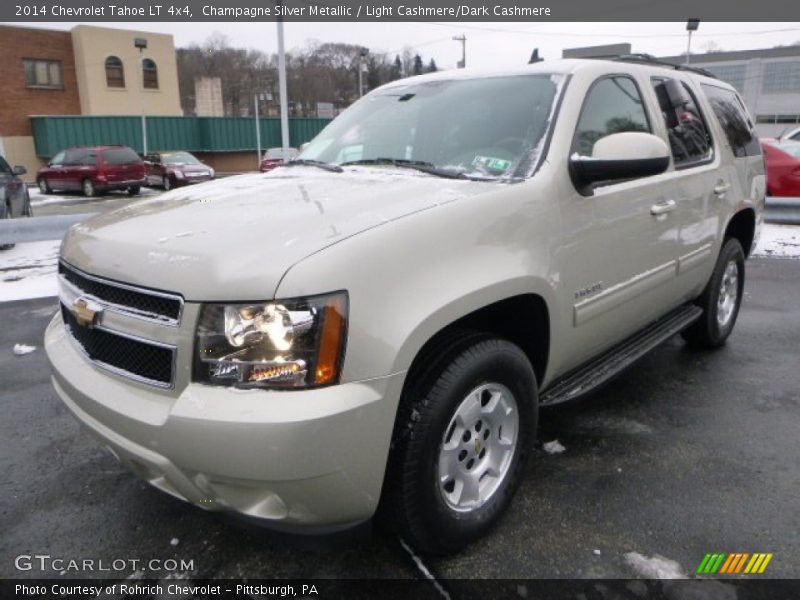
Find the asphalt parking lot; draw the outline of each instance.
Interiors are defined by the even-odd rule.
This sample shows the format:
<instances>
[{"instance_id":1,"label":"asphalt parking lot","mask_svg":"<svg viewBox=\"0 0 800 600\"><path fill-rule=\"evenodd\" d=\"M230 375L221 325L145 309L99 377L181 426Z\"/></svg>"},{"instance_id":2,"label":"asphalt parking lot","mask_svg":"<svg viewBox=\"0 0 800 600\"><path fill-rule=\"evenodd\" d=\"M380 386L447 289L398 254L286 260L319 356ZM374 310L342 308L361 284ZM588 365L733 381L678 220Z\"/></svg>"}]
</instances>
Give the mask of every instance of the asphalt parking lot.
<instances>
[{"instance_id":1,"label":"asphalt parking lot","mask_svg":"<svg viewBox=\"0 0 800 600\"><path fill-rule=\"evenodd\" d=\"M745 300L735 333L725 348L713 353L690 350L676 336L602 390L579 404L544 412L538 439L546 442L558 439L565 451L554 454L538 449L517 497L500 525L486 538L456 556L423 560L437 578L458 588L458 580L473 578L624 578L648 575L628 554L669 559L672 570L691 576L707 552L770 552L775 554L763 578L797 578L800 574L800 446L798 440L800 417L800 260L758 258L749 261ZM0 453L3 457L3 492L0 496L0 577L60 577L59 572L17 571L14 556L39 553L72 558L175 558L193 561L193 568L174 576L193 579L217 577L332 578L404 578L420 576L408 554L394 539L379 533L357 543L303 547L217 513L204 512L148 487L124 470L81 429L50 387L49 370L41 344L44 327L57 306L53 298L0 303L0 407ZM32 353L17 357L11 350L17 342L38 346ZM64 573L63 578L96 575ZM122 572L115 577L141 576Z\"/></svg>"}]
</instances>

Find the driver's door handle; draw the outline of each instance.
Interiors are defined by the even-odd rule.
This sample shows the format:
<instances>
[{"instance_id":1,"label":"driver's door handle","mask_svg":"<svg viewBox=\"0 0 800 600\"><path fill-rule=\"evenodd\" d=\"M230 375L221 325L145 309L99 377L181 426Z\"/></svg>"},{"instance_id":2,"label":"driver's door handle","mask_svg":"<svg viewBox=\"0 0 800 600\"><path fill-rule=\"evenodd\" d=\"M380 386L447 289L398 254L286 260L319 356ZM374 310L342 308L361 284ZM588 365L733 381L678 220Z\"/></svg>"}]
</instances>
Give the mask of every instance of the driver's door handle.
<instances>
[{"instance_id":1,"label":"driver's door handle","mask_svg":"<svg viewBox=\"0 0 800 600\"><path fill-rule=\"evenodd\" d=\"M651 206L650 211L651 215L658 216L673 211L677 207L677 203L673 200L668 200L661 202L657 203Z\"/></svg>"},{"instance_id":2,"label":"driver's door handle","mask_svg":"<svg viewBox=\"0 0 800 600\"><path fill-rule=\"evenodd\" d=\"M715 194L719 197L723 197L725 194L730 188L730 184L721 184L716 186L715 186L713 190Z\"/></svg>"}]
</instances>

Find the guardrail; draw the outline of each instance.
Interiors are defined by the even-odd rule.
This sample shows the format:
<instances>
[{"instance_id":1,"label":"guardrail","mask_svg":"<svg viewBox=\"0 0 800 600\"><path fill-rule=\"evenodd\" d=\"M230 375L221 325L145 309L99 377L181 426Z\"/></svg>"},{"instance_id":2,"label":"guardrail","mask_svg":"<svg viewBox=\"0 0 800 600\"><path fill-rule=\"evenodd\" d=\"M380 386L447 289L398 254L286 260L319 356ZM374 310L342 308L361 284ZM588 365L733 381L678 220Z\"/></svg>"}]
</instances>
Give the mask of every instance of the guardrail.
<instances>
[{"instance_id":1,"label":"guardrail","mask_svg":"<svg viewBox=\"0 0 800 600\"><path fill-rule=\"evenodd\" d=\"M75 214L25 218L4 219L0 220L0 244L29 242L61 239L69 228L74 224L87 219L100 213L81 213Z\"/></svg>"},{"instance_id":2,"label":"guardrail","mask_svg":"<svg viewBox=\"0 0 800 600\"><path fill-rule=\"evenodd\" d=\"M800 224L800 198L790 197L767 197L766 202L765 221L769 223L784 224Z\"/></svg>"}]
</instances>

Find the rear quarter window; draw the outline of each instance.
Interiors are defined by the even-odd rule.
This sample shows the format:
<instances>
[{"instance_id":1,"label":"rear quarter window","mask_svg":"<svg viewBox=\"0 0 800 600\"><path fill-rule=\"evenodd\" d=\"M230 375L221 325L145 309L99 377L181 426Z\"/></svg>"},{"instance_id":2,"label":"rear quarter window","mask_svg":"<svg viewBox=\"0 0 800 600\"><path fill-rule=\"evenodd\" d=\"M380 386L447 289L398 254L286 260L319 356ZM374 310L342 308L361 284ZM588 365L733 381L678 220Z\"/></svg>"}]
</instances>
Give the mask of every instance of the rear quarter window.
<instances>
[{"instance_id":1,"label":"rear quarter window","mask_svg":"<svg viewBox=\"0 0 800 600\"><path fill-rule=\"evenodd\" d=\"M111 149L107 149L103 151L103 158L105 163L111 165L123 165L141 162L140 158L131 148L115 148Z\"/></svg>"},{"instance_id":2,"label":"rear quarter window","mask_svg":"<svg viewBox=\"0 0 800 600\"><path fill-rule=\"evenodd\" d=\"M733 152L736 157L757 156L761 155L761 147L751 122L737 94L732 90L707 84L701 84L702 89L711 106L713 111L723 130Z\"/></svg>"}]
</instances>

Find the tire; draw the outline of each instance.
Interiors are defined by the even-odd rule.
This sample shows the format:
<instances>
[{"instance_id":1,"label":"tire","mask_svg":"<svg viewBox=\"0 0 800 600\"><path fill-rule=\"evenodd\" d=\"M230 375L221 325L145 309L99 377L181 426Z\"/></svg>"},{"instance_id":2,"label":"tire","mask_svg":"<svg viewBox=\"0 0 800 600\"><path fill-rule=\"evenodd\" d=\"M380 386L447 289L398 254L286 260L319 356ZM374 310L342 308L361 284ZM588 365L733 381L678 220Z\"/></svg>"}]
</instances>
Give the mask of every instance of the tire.
<instances>
[{"instance_id":1,"label":"tire","mask_svg":"<svg viewBox=\"0 0 800 600\"><path fill-rule=\"evenodd\" d=\"M52 189L50 186L48 181L44 178L40 178L37 183L39 189L42 194L52 194Z\"/></svg>"},{"instance_id":2,"label":"tire","mask_svg":"<svg viewBox=\"0 0 800 600\"><path fill-rule=\"evenodd\" d=\"M742 299L745 274L745 256L740 243L737 239L730 238L725 241L710 279L704 291L695 303L704 310L700 319L682 333L685 340L695 346L714 348L724 345L735 325Z\"/></svg>"},{"instance_id":3,"label":"tire","mask_svg":"<svg viewBox=\"0 0 800 600\"><path fill-rule=\"evenodd\" d=\"M164 176L162 182L163 188L166 192L172 189L172 184L170 179L168 176Z\"/></svg>"},{"instance_id":4,"label":"tire","mask_svg":"<svg viewBox=\"0 0 800 600\"><path fill-rule=\"evenodd\" d=\"M130 186L127 190L129 195L134 196L138 195L140 192L141 187L139 185L135 185L134 186Z\"/></svg>"},{"instance_id":5,"label":"tire","mask_svg":"<svg viewBox=\"0 0 800 600\"><path fill-rule=\"evenodd\" d=\"M32 208L30 197L28 192L26 190L25 198L25 202L23 208L22 217L33 217Z\"/></svg>"},{"instance_id":6,"label":"tire","mask_svg":"<svg viewBox=\"0 0 800 600\"><path fill-rule=\"evenodd\" d=\"M7 202L2 204L2 214L0 214L0 219L6 219L11 218L11 207ZM11 249L15 247L15 243L10 243L8 244L0 244L0 251L7 250Z\"/></svg>"},{"instance_id":7,"label":"tire","mask_svg":"<svg viewBox=\"0 0 800 600\"><path fill-rule=\"evenodd\" d=\"M407 382L398 414L381 510L383 520L417 551L430 554L444 554L456 551L485 534L499 519L509 504L518 486L535 437L538 409L536 378L530 363L521 349L507 341L478 334L465 334L456 339L439 361Z\"/></svg>"},{"instance_id":8,"label":"tire","mask_svg":"<svg viewBox=\"0 0 800 600\"><path fill-rule=\"evenodd\" d=\"M84 196L89 197L95 197L97 194L95 187L92 180L89 178L87 178L82 181L81 188Z\"/></svg>"}]
</instances>

